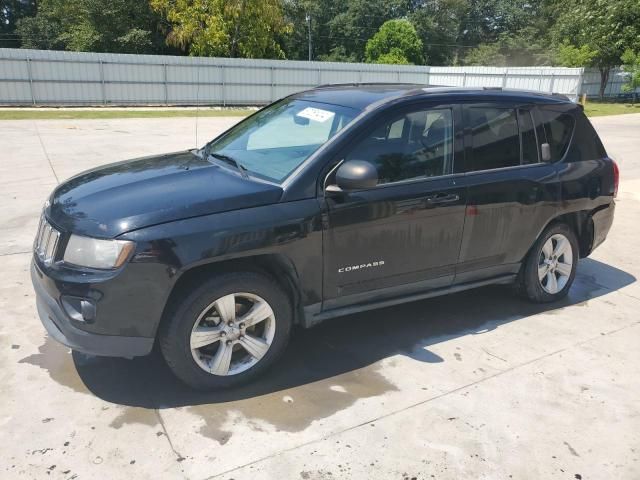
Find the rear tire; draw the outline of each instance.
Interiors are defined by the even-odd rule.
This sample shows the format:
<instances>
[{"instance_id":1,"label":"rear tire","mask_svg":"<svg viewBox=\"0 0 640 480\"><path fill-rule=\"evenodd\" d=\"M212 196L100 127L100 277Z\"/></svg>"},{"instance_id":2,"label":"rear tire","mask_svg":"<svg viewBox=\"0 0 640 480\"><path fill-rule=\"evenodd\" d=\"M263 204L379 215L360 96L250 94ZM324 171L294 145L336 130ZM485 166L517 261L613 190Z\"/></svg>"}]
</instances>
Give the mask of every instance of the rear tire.
<instances>
[{"instance_id":1,"label":"rear tire","mask_svg":"<svg viewBox=\"0 0 640 480\"><path fill-rule=\"evenodd\" d=\"M292 313L289 298L273 279L264 274L253 272L234 272L215 275L203 283L197 285L189 295L171 305L159 333L160 349L169 367L177 377L192 388L205 391L232 387L246 382L261 374L273 364L284 351L289 339L292 321Z\"/></svg>"},{"instance_id":2,"label":"rear tire","mask_svg":"<svg viewBox=\"0 0 640 480\"><path fill-rule=\"evenodd\" d=\"M518 284L518 289L523 296L536 303L546 303L556 301L566 296L574 280L578 261L578 242L573 230L565 224L557 223L549 226L540 236L532 248L520 273Z\"/></svg>"}]
</instances>

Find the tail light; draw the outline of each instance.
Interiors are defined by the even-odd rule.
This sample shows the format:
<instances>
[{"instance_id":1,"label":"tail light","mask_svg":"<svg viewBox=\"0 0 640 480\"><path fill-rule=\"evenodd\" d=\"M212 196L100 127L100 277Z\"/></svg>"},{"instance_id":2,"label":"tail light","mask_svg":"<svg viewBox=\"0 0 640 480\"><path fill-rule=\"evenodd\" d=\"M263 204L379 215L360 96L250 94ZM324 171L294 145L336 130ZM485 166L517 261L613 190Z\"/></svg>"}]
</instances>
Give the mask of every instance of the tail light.
<instances>
[{"instance_id":1,"label":"tail light","mask_svg":"<svg viewBox=\"0 0 640 480\"><path fill-rule=\"evenodd\" d=\"M614 160L612 160L613 170L614 189L613 196L615 198L617 197L619 184L619 178L620 174L619 172L619 168L617 164Z\"/></svg>"}]
</instances>

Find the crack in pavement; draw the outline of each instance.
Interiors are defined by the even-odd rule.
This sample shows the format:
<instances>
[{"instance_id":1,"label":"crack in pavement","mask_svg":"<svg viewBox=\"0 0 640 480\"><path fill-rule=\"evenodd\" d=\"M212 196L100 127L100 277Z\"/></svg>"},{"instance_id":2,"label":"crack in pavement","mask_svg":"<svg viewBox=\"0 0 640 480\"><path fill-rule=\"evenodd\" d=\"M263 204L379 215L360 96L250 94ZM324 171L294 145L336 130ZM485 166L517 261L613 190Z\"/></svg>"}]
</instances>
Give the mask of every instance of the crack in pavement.
<instances>
[{"instance_id":1,"label":"crack in pavement","mask_svg":"<svg viewBox=\"0 0 640 480\"><path fill-rule=\"evenodd\" d=\"M36 120L35 122L34 120L33 124L40 144L45 157L48 163L55 178L57 184L61 183L56 173L45 146L38 128Z\"/></svg>"},{"instance_id":2,"label":"crack in pavement","mask_svg":"<svg viewBox=\"0 0 640 480\"><path fill-rule=\"evenodd\" d=\"M504 359L492 353L486 349L484 348L481 349L485 352L485 353L489 355L506 363L508 363L507 360Z\"/></svg>"},{"instance_id":3,"label":"crack in pavement","mask_svg":"<svg viewBox=\"0 0 640 480\"><path fill-rule=\"evenodd\" d=\"M353 426L334 432L322 437L301 444L261 458L205 478L204 480L212 480L249 466L254 465L268 459L280 456L284 454L325 440L341 434L381 420L450 395L469 388L505 374L535 363L541 360L548 358L610 335L635 326L640 324L640 320L608 332L594 336L561 349L546 354L523 363L501 371L489 376L454 389L426 399L398 410L392 411L388 413L368 420Z\"/></svg>"},{"instance_id":4,"label":"crack in pavement","mask_svg":"<svg viewBox=\"0 0 640 480\"><path fill-rule=\"evenodd\" d=\"M169 446L172 451L176 457L177 462L181 462L185 460L185 458L175 448L171 439L160 412L158 408L153 409L155 414L167 440ZM184 473L184 469L181 469L184 478L188 478Z\"/></svg>"},{"instance_id":5,"label":"crack in pavement","mask_svg":"<svg viewBox=\"0 0 640 480\"><path fill-rule=\"evenodd\" d=\"M30 250L26 251L14 252L4 253L0 253L0 257L15 255L27 254L31 254L33 252Z\"/></svg>"}]
</instances>

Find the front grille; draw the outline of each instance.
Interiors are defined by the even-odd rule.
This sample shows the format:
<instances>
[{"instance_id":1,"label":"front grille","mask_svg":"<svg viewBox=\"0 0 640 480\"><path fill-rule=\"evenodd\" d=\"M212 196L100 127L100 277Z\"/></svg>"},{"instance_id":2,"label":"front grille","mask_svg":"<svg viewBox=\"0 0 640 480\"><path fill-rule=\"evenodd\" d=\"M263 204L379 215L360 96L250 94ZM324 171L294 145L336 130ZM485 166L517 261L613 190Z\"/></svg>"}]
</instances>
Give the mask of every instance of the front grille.
<instances>
[{"instance_id":1,"label":"front grille","mask_svg":"<svg viewBox=\"0 0 640 480\"><path fill-rule=\"evenodd\" d=\"M59 241L60 233L48 223L43 214L40 220L39 226L34 245L34 250L39 259L46 264L52 263L55 257L56 251Z\"/></svg>"}]
</instances>

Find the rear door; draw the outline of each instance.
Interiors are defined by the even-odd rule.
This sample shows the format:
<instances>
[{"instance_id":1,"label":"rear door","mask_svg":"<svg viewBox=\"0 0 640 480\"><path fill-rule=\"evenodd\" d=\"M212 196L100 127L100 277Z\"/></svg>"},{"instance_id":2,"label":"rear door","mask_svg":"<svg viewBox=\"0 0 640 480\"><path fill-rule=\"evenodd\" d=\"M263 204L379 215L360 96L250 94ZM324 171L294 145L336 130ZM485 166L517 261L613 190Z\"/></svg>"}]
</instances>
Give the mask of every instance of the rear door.
<instances>
[{"instance_id":1,"label":"rear door","mask_svg":"<svg viewBox=\"0 0 640 480\"><path fill-rule=\"evenodd\" d=\"M345 160L366 160L378 168L379 185L369 189L325 196L324 241L324 310L356 303L364 303L435 287L450 285L454 276L463 228L466 189L458 184L453 174L453 164L462 152L462 135L459 129L461 111L458 106L444 105L433 106L418 104L383 116L362 135L340 157ZM330 174L325 182L330 185L334 180Z\"/></svg>"},{"instance_id":2,"label":"rear door","mask_svg":"<svg viewBox=\"0 0 640 480\"><path fill-rule=\"evenodd\" d=\"M506 103L465 104L463 109L465 122L465 181L468 189L465 222L455 282L462 283L518 271L520 262L548 221L556 215L560 194L556 164L542 162L540 146L546 139L536 108L530 105Z\"/></svg>"}]
</instances>

